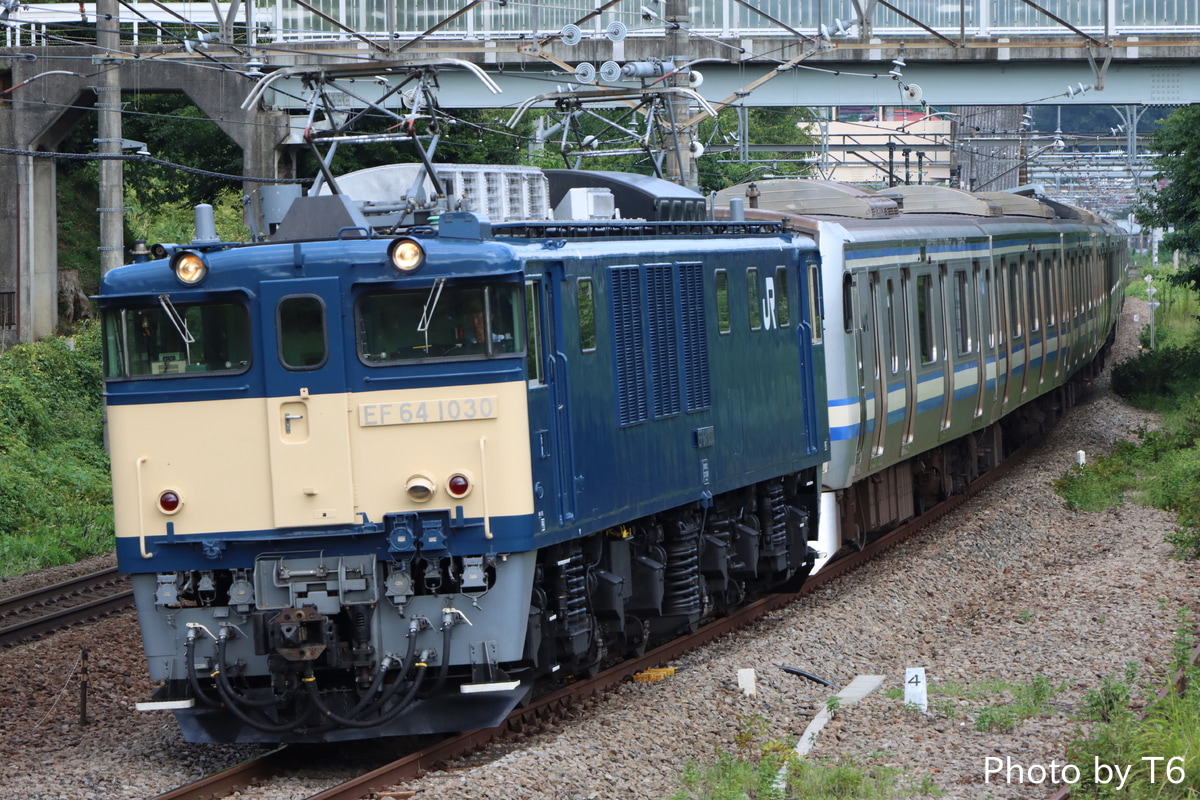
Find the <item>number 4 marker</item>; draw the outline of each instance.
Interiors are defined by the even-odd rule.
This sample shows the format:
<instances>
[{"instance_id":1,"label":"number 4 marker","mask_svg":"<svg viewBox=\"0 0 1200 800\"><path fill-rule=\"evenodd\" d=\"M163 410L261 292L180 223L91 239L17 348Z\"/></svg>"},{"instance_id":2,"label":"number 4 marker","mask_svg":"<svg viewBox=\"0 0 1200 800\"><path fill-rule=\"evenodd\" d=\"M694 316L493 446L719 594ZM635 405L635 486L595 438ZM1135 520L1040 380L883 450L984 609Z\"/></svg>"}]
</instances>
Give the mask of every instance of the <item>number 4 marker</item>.
<instances>
[{"instance_id":1,"label":"number 4 marker","mask_svg":"<svg viewBox=\"0 0 1200 800\"><path fill-rule=\"evenodd\" d=\"M914 706L927 713L928 707L926 681L924 668L907 668L905 676L904 698L906 706Z\"/></svg>"}]
</instances>

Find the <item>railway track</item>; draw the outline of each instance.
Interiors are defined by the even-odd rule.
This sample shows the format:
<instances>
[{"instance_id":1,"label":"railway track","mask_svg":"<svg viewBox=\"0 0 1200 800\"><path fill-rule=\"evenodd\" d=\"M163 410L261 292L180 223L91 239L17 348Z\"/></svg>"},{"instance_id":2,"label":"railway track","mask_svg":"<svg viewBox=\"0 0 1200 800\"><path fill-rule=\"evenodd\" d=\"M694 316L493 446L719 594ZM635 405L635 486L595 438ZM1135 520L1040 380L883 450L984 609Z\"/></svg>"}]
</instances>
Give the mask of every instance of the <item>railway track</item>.
<instances>
[{"instance_id":1,"label":"railway track","mask_svg":"<svg viewBox=\"0 0 1200 800\"><path fill-rule=\"evenodd\" d=\"M590 678L580 680L549 693L515 710L502 724L492 729L470 731L444 740L307 798L307 800L353 800L378 795L381 789L401 785L446 762L519 735L546 727L571 711L645 670L656 668L823 587L914 535L1010 472L1036 447L1036 442L1017 449L1007 460L972 483L963 494L952 496L919 517L875 540L863 549L833 562L806 581L800 592L767 596L686 636L677 638L643 655L626 660ZM285 773L286 746L205 778L158 796L152 800L215 800Z\"/></svg>"},{"instance_id":2,"label":"railway track","mask_svg":"<svg viewBox=\"0 0 1200 800\"><path fill-rule=\"evenodd\" d=\"M0 600L0 646L6 647L45 635L70 626L90 621L133 606L133 596L128 577L121 574L114 567L78 577L52 585Z\"/></svg>"}]
</instances>

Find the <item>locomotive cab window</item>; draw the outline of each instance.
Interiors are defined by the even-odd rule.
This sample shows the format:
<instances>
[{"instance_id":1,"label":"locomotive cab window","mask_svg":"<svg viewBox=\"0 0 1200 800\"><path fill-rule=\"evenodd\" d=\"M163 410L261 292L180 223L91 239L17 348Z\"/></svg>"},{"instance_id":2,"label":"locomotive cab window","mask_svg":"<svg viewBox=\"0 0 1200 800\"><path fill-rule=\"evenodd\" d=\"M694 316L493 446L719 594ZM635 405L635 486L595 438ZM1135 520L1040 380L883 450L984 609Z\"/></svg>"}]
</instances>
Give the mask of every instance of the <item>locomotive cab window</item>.
<instances>
[{"instance_id":1,"label":"locomotive cab window","mask_svg":"<svg viewBox=\"0 0 1200 800\"><path fill-rule=\"evenodd\" d=\"M531 386L545 385L542 369L542 354L540 330L541 320L541 302L540 287L537 281L527 281L525 297L525 321L528 349L526 357L527 373L527 380Z\"/></svg>"},{"instance_id":2,"label":"locomotive cab window","mask_svg":"<svg viewBox=\"0 0 1200 800\"><path fill-rule=\"evenodd\" d=\"M278 305L276 315L279 359L286 368L294 370L310 370L319 368L327 361L328 353L326 313L324 302L317 296L295 296L284 298Z\"/></svg>"},{"instance_id":3,"label":"locomotive cab window","mask_svg":"<svg viewBox=\"0 0 1200 800\"><path fill-rule=\"evenodd\" d=\"M169 295L160 295L158 305L105 308L102 321L104 334L104 376L109 379L135 378L203 373L245 371L250 363L251 343L249 319L245 305L233 302L174 304Z\"/></svg>"},{"instance_id":4,"label":"locomotive cab window","mask_svg":"<svg viewBox=\"0 0 1200 800\"><path fill-rule=\"evenodd\" d=\"M441 280L427 288L366 294L359 298L357 308L359 355L366 364L376 365L417 360L456 358L481 358L523 353L525 348L524 308L519 287L512 285L449 285Z\"/></svg>"}]
</instances>

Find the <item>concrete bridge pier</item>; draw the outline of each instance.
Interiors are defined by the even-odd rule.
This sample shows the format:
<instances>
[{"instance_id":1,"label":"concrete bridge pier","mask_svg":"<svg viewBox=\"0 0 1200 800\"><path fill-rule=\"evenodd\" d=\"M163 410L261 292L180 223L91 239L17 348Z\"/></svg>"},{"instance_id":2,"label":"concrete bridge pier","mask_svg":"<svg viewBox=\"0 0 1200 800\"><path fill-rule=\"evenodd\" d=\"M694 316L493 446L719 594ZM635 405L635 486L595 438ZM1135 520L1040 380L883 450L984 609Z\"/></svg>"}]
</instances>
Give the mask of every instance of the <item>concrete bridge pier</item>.
<instances>
[{"instance_id":1,"label":"concrete bridge pier","mask_svg":"<svg viewBox=\"0 0 1200 800\"><path fill-rule=\"evenodd\" d=\"M53 48L22 48L22 53L36 55L11 61L11 71L0 71L0 147L21 152L11 157L0 157L0 184L15 188L0 195L0 271L0 297L12 297L16 319L0 321L0 337L8 341L28 341L52 334L58 325L57 255L60 242L57 227L57 159L35 154L57 152L63 140L85 115L95 111L101 79L91 61L92 50L57 46ZM136 58L119 61L119 87L145 93L183 91L243 150L243 174L251 178L290 179L291 161L280 157L289 130L286 113L241 109L239 105L254 84L232 65L230 70L200 69L185 63L153 59L156 53L143 50ZM258 183L244 183L243 191L251 196Z\"/></svg>"}]
</instances>

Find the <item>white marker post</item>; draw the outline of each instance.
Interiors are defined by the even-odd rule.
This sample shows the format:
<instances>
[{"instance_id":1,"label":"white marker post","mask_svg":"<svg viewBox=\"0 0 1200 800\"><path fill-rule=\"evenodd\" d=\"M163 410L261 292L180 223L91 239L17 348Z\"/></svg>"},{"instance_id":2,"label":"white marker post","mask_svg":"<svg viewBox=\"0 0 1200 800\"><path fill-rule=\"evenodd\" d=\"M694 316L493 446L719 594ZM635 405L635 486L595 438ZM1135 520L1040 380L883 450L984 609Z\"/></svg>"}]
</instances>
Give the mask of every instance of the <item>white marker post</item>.
<instances>
[{"instance_id":1,"label":"white marker post","mask_svg":"<svg viewBox=\"0 0 1200 800\"><path fill-rule=\"evenodd\" d=\"M742 668L738 670L738 685L740 689L745 697L756 697L756 671L752 668Z\"/></svg>"},{"instance_id":2,"label":"white marker post","mask_svg":"<svg viewBox=\"0 0 1200 800\"><path fill-rule=\"evenodd\" d=\"M1144 279L1147 284L1147 294L1151 313L1150 316L1150 350L1155 351L1155 311L1161 304L1153 300L1157 292L1157 288L1152 285L1153 276L1147 274Z\"/></svg>"},{"instance_id":3,"label":"white marker post","mask_svg":"<svg viewBox=\"0 0 1200 800\"><path fill-rule=\"evenodd\" d=\"M924 668L907 668L905 676L904 697L906 706L915 706L923 712L928 712L927 686Z\"/></svg>"}]
</instances>

